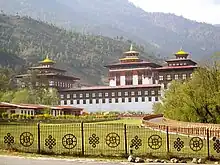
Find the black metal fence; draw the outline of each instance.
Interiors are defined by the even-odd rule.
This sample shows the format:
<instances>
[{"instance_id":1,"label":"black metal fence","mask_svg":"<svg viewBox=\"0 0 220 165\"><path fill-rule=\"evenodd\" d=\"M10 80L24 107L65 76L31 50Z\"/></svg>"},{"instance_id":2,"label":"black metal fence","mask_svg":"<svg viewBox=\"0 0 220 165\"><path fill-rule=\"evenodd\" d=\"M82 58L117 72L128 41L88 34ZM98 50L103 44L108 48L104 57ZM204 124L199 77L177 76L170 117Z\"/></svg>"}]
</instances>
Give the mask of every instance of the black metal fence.
<instances>
[{"instance_id":1,"label":"black metal fence","mask_svg":"<svg viewBox=\"0 0 220 165\"><path fill-rule=\"evenodd\" d=\"M220 140L216 137L209 137L209 129L205 136L192 136L189 134L169 133L169 127L164 131L155 130L132 125L116 124L94 124L80 123L78 124L49 124L27 125L12 124L0 125L0 149L11 149L23 152L47 154L68 155L80 155L125 156L131 152L136 155L143 156L166 156L167 154L179 157L209 157L220 158Z\"/></svg>"}]
</instances>

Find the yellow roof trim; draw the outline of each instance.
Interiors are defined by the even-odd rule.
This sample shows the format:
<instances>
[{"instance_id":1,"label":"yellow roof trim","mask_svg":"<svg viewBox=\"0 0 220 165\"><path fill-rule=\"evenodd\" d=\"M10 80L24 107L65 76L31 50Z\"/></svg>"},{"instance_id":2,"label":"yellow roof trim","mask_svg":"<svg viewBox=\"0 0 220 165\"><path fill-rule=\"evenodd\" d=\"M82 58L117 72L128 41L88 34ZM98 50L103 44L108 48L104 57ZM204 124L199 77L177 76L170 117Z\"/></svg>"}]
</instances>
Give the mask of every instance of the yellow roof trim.
<instances>
[{"instance_id":1,"label":"yellow roof trim","mask_svg":"<svg viewBox=\"0 0 220 165\"><path fill-rule=\"evenodd\" d=\"M119 59L120 60L138 60L140 58L136 57L130 57L128 58L129 57L123 58Z\"/></svg>"}]
</instances>

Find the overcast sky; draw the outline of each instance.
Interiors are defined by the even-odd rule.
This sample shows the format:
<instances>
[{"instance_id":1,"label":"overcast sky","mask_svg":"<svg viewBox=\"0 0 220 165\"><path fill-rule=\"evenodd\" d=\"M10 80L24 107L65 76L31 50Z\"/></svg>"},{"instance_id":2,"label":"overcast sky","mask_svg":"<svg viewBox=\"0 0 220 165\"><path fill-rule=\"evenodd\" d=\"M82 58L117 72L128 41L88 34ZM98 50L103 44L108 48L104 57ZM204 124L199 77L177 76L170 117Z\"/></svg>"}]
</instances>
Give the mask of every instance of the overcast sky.
<instances>
[{"instance_id":1,"label":"overcast sky","mask_svg":"<svg viewBox=\"0 0 220 165\"><path fill-rule=\"evenodd\" d=\"M196 20L200 22L205 22L213 24L220 24L220 0L128 0L132 2L133 2L138 6L142 8L146 11L153 12L157 12L174 13L177 15L181 15L192 20Z\"/></svg>"}]
</instances>

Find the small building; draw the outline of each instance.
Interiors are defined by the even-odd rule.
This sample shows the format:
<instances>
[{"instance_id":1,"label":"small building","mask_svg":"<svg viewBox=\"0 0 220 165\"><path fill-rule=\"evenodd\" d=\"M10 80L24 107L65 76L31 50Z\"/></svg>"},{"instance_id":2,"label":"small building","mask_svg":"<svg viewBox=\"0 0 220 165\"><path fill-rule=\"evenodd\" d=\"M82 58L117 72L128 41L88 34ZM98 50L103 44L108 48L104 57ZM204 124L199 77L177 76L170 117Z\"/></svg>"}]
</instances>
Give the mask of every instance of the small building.
<instances>
[{"instance_id":1,"label":"small building","mask_svg":"<svg viewBox=\"0 0 220 165\"><path fill-rule=\"evenodd\" d=\"M76 108L72 106L50 106L34 104L16 104L1 102L0 105L0 110L3 110L9 114L29 115L32 116L43 114L44 114L46 110L48 110L50 114L54 116L67 115L71 115L78 116L82 114L83 110L82 108Z\"/></svg>"},{"instance_id":2,"label":"small building","mask_svg":"<svg viewBox=\"0 0 220 165\"><path fill-rule=\"evenodd\" d=\"M56 116L65 115L69 115L78 116L82 115L83 111L83 110L82 108L78 108L70 106L54 106L56 107L51 107L51 115Z\"/></svg>"}]
</instances>

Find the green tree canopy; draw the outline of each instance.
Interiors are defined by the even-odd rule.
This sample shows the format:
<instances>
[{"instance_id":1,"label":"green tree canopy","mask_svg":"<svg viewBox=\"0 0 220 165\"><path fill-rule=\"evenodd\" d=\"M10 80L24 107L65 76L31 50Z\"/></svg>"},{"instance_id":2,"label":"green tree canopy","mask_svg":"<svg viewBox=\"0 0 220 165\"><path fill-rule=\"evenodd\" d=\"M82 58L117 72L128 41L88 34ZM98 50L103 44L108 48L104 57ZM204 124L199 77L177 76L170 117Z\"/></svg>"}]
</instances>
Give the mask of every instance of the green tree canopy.
<instances>
[{"instance_id":1,"label":"green tree canopy","mask_svg":"<svg viewBox=\"0 0 220 165\"><path fill-rule=\"evenodd\" d=\"M165 93L162 99L162 102L158 105L154 106L154 110L157 111L159 110L164 113L165 117L176 120L195 122L212 123L220 123L220 67L219 63L215 62L212 65L204 67L199 68L198 70L194 72L192 79L185 82L177 81L172 82L170 88Z\"/></svg>"}]
</instances>

